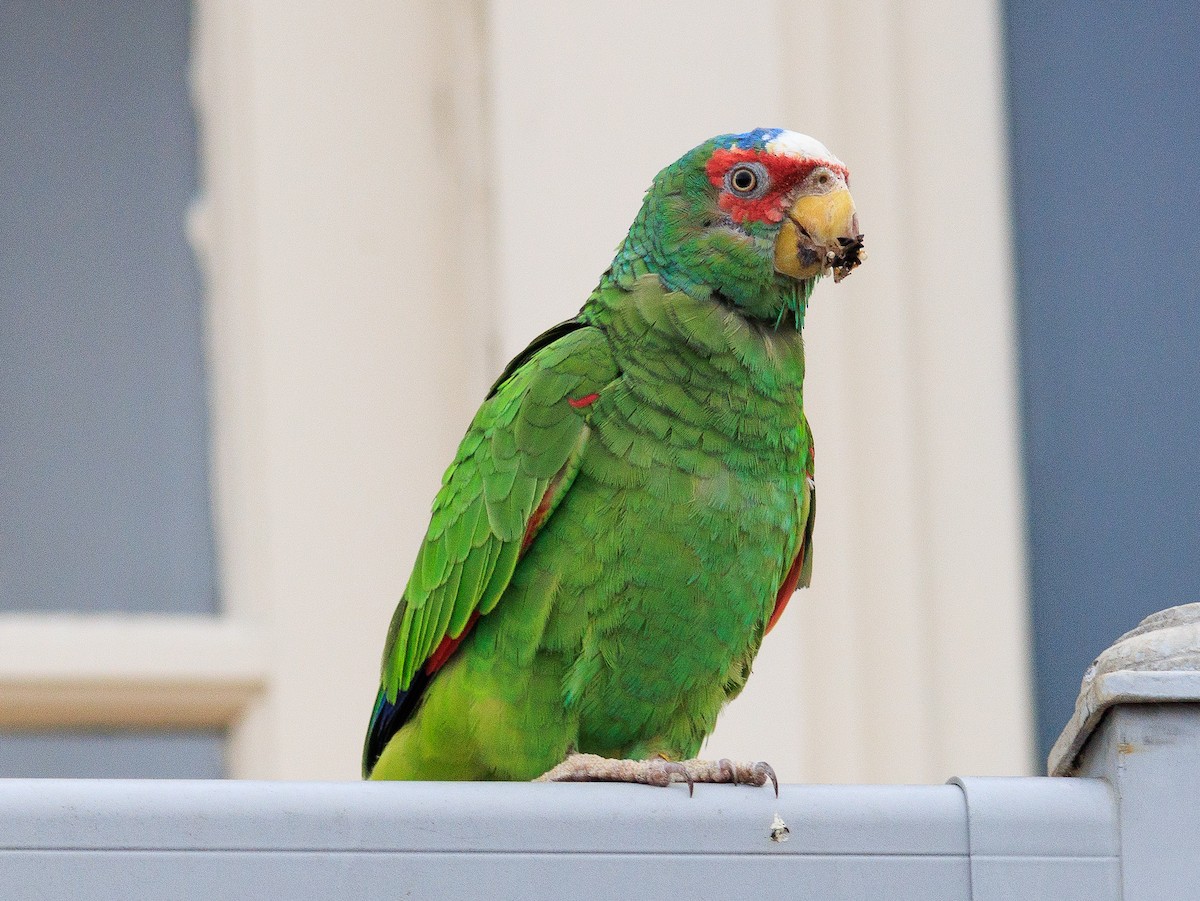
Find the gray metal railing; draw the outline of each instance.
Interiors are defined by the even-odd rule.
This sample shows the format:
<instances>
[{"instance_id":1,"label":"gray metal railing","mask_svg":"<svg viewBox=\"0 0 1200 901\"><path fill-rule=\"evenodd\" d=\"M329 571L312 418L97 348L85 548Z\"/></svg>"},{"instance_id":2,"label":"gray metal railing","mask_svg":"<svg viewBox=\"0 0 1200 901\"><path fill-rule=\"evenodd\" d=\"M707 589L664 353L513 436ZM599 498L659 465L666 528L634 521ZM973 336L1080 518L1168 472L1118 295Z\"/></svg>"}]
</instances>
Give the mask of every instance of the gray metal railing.
<instances>
[{"instance_id":1,"label":"gray metal railing","mask_svg":"<svg viewBox=\"0 0 1200 901\"><path fill-rule=\"evenodd\" d=\"M1076 713L1050 758L1053 771L1073 778L956 778L941 786L782 786L778 799L769 789L701 785L690 799L685 787L493 783L317 783L0 780L0 898L162 899L516 899L922 899L926 901L1200 899L1200 604L1166 611L1115 645L1089 671Z\"/></svg>"}]
</instances>

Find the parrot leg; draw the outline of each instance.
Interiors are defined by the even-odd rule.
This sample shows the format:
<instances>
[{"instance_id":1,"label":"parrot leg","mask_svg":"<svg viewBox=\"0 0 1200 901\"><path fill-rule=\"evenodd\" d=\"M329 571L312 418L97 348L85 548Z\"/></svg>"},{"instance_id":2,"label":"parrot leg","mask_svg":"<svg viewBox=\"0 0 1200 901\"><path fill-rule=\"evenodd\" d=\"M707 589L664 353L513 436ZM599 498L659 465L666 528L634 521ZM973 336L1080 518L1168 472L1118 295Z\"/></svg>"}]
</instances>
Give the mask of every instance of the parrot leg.
<instances>
[{"instance_id":1,"label":"parrot leg","mask_svg":"<svg viewBox=\"0 0 1200 901\"><path fill-rule=\"evenodd\" d=\"M772 767L765 762L745 763L721 759L716 761L697 759L678 762L655 757L648 760L614 759L591 754L571 754L561 763L535 780L545 782L611 781L666 786L673 782L687 782L690 796L693 792L695 783L728 783L761 786L770 780L778 797L778 780Z\"/></svg>"}]
</instances>

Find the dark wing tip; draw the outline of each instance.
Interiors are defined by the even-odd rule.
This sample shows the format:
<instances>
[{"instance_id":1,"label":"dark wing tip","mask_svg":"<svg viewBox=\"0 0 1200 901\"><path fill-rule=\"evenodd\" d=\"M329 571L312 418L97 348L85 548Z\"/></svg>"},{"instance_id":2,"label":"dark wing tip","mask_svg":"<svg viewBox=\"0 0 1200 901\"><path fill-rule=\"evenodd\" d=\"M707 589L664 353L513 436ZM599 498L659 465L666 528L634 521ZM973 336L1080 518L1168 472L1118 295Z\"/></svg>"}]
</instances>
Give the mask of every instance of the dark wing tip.
<instances>
[{"instance_id":1,"label":"dark wing tip","mask_svg":"<svg viewBox=\"0 0 1200 901\"><path fill-rule=\"evenodd\" d=\"M490 389L486 397L490 399L511 376L540 350L568 334L581 328L587 327L587 323L575 318L554 325L536 337L532 341L522 352L512 359Z\"/></svg>"},{"instance_id":2,"label":"dark wing tip","mask_svg":"<svg viewBox=\"0 0 1200 901\"><path fill-rule=\"evenodd\" d=\"M407 691L399 692L394 702L388 701L385 688L380 689L372 714L364 745L362 761L363 778L368 779L388 742L413 715L431 678L422 668L415 674Z\"/></svg>"}]
</instances>

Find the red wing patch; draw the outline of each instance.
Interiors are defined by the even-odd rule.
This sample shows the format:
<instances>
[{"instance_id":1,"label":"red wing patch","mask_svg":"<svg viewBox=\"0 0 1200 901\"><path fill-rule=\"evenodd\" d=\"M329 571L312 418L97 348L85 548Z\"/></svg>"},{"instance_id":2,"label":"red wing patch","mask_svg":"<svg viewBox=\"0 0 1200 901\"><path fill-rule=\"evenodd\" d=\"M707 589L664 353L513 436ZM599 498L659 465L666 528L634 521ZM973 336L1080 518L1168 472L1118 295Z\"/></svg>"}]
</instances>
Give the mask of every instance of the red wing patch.
<instances>
[{"instance_id":1,"label":"red wing patch","mask_svg":"<svg viewBox=\"0 0 1200 901\"><path fill-rule=\"evenodd\" d=\"M554 487L553 483L546 492L530 517L523 537L520 552L521 556L528 550L540 528L552 504L553 499L552 494Z\"/></svg>"},{"instance_id":2,"label":"red wing patch","mask_svg":"<svg viewBox=\"0 0 1200 901\"><path fill-rule=\"evenodd\" d=\"M454 639L449 636L444 637L426 663L424 669L426 675L431 676L439 670L450 658L470 632L479 617L478 611L472 613L460 635Z\"/></svg>"},{"instance_id":3,"label":"red wing patch","mask_svg":"<svg viewBox=\"0 0 1200 901\"><path fill-rule=\"evenodd\" d=\"M769 633L779 620L791 597L796 590L802 569L805 555L805 547L802 546L791 566L777 594L774 608L766 627L765 634Z\"/></svg>"},{"instance_id":4,"label":"red wing patch","mask_svg":"<svg viewBox=\"0 0 1200 901\"><path fill-rule=\"evenodd\" d=\"M577 399L573 398L568 398L568 402L570 406L576 409L584 408L595 402L599 397L599 393L592 393Z\"/></svg>"},{"instance_id":5,"label":"red wing patch","mask_svg":"<svg viewBox=\"0 0 1200 901\"><path fill-rule=\"evenodd\" d=\"M531 515L526 527L519 554L523 556L530 546L557 500L565 476L571 465L568 461L555 475L550 481L540 501ZM593 400L599 396L594 394L590 396ZM575 401L568 401L574 405Z\"/></svg>"}]
</instances>

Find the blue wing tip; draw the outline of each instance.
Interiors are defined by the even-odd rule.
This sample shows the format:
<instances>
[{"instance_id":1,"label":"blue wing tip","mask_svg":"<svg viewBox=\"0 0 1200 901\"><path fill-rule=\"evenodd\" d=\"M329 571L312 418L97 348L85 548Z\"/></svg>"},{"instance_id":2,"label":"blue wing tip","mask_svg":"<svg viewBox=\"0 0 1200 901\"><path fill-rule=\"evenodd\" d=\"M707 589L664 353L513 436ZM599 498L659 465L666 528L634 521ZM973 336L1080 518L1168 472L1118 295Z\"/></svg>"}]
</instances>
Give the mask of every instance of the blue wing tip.
<instances>
[{"instance_id":1,"label":"blue wing tip","mask_svg":"<svg viewBox=\"0 0 1200 901\"><path fill-rule=\"evenodd\" d=\"M374 706L363 749L362 770L364 780L370 777L372 772L388 742L413 715L431 677L419 669L407 691L399 691L393 701L388 701L386 688L381 687Z\"/></svg>"}]
</instances>

